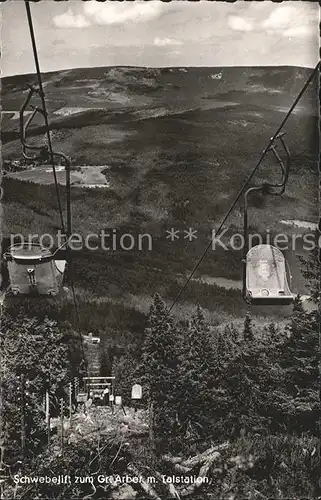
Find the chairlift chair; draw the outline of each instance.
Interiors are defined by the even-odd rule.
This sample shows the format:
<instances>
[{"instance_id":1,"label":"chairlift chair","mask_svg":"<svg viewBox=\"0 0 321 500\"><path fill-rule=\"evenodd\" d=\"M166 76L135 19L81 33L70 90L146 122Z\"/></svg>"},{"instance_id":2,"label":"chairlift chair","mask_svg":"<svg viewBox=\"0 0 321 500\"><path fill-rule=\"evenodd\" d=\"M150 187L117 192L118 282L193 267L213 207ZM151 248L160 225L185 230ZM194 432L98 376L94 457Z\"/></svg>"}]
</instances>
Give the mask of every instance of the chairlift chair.
<instances>
[{"instance_id":1,"label":"chairlift chair","mask_svg":"<svg viewBox=\"0 0 321 500\"><path fill-rule=\"evenodd\" d=\"M271 184L265 183L264 185L250 188L245 192L244 199L244 239L245 243L244 247L243 270L243 296L246 301L254 305L290 305L294 300L295 295L291 293L289 282L291 279L289 268L281 251L277 248L268 244L260 244L248 249L248 198L249 194L255 191L259 191L264 194L277 195L281 195L284 193L286 184L288 179L290 164L290 153L283 138L284 133L277 135L276 139L279 139L286 155L286 163L285 165L276 150L276 145L271 145L270 149L281 166L282 176L280 183Z\"/></svg>"},{"instance_id":2,"label":"chairlift chair","mask_svg":"<svg viewBox=\"0 0 321 500\"><path fill-rule=\"evenodd\" d=\"M10 290L12 295L58 295L63 284L64 279L67 275L67 268L66 264L70 265L71 261L70 248L64 259L55 258L51 252L37 244L28 244L25 245L13 246L7 251L5 258L7 259L10 283ZM58 250L64 245L68 251L68 240L71 236L71 215L70 168L71 164L69 158L63 153L50 151L48 146L44 144L37 146L28 142L28 131L35 117L40 113L45 119L46 111L40 107L31 105L31 100L36 93L41 97L41 91L33 86L29 85L29 92L20 110L20 138L22 146L22 153L24 158L29 161L51 162L55 173L54 159L58 158L65 164L66 178L67 221L66 234L67 240ZM33 110L29 118L26 120L25 114L29 105ZM62 211L61 218L63 219Z\"/></svg>"},{"instance_id":3,"label":"chairlift chair","mask_svg":"<svg viewBox=\"0 0 321 500\"><path fill-rule=\"evenodd\" d=\"M276 247L266 244L256 245L249 250L246 257L246 288L245 292L246 298L254 305L289 305L294 301L294 296L291 292L289 286L287 276L285 259L281 251Z\"/></svg>"},{"instance_id":4,"label":"chairlift chair","mask_svg":"<svg viewBox=\"0 0 321 500\"><path fill-rule=\"evenodd\" d=\"M7 265L10 283L8 293L14 296L28 295L29 296L57 296L62 286L64 270L65 270L66 261L60 260L55 261L54 256L51 251L38 244L23 243L17 244L11 246L4 255L4 259Z\"/></svg>"}]
</instances>

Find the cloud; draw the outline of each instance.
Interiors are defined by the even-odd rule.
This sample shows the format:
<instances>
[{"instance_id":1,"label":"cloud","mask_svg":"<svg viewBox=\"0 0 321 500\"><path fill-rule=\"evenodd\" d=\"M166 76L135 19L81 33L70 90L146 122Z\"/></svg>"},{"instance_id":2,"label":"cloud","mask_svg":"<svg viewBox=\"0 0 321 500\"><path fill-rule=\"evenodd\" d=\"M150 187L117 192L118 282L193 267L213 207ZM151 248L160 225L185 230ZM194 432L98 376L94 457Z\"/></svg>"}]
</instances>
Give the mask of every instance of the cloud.
<instances>
[{"instance_id":1,"label":"cloud","mask_svg":"<svg viewBox=\"0 0 321 500\"><path fill-rule=\"evenodd\" d=\"M182 45L182 42L174 39L172 38L167 38L169 37L162 38L156 37L154 40L154 45L160 47L172 45L178 46L176 45Z\"/></svg>"},{"instance_id":2,"label":"cloud","mask_svg":"<svg viewBox=\"0 0 321 500\"><path fill-rule=\"evenodd\" d=\"M103 25L121 24L129 22L138 22L149 21L158 17L162 14L164 7L162 1L155 0L148 2L137 0L133 3L125 2L111 2L101 3L94 1L88 2L84 4L84 14L90 19L92 23Z\"/></svg>"},{"instance_id":3,"label":"cloud","mask_svg":"<svg viewBox=\"0 0 321 500\"><path fill-rule=\"evenodd\" d=\"M316 28L315 15L315 11L305 6L297 5L299 6L291 6L282 4L276 7L265 20L261 22L261 27L269 34L274 34L292 37L305 37L314 33Z\"/></svg>"},{"instance_id":4,"label":"cloud","mask_svg":"<svg viewBox=\"0 0 321 500\"><path fill-rule=\"evenodd\" d=\"M246 4L246 13L252 12L250 16L232 15L228 15L227 22L229 28L235 31L265 33L268 35L283 37L304 38L309 36L316 32L316 10L308 1L306 5L297 2L296 6L291 0L290 5L280 4L282 5L255 5L251 10ZM244 4L241 8L245 9Z\"/></svg>"},{"instance_id":5,"label":"cloud","mask_svg":"<svg viewBox=\"0 0 321 500\"><path fill-rule=\"evenodd\" d=\"M253 25L252 21L244 19L243 17L237 16L232 15L228 17L228 26L232 29L238 31L246 31L248 32L253 30Z\"/></svg>"},{"instance_id":6,"label":"cloud","mask_svg":"<svg viewBox=\"0 0 321 500\"><path fill-rule=\"evenodd\" d=\"M278 6L268 17L267 19L262 22L262 27L267 29L276 30L285 29L291 25L292 19L296 17L297 13L295 8L290 6Z\"/></svg>"},{"instance_id":7,"label":"cloud","mask_svg":"<svg viewBox=\"0 0 321 500\"><path fill-rule=\"evenodd\" d=\"M284 35L290 37L303 37L311 35L316 31L312 29L307 25L302 25L296 27L290 28L286 30L285 29Z\"/></svg>"},{"instance_id":8,"label":"cloud","mask_svg":"<svg viewBox=\"0 0 321 500\"><path fill-rule=\"evenodd\" d=\"M90 22L86 19L84 15L80 14L74 14L71 8L69 8L69 10L63 14L59 15L53 17L53 21L54 25L58 28L82 28L90 26Z\"/></svg>"}]
</instances>

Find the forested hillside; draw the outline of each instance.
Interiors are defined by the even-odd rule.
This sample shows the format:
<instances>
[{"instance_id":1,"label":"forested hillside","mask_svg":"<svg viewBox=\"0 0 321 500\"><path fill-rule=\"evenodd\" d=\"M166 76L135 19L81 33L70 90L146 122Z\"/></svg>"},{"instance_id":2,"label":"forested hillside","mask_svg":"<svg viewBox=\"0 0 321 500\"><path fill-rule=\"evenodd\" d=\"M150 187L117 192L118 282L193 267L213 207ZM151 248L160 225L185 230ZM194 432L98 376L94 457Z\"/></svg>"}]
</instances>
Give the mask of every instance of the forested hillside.
<instances>
[{"instance_id":1,"label":"forested hillside","mask_svg":"<svg viewBox=\"0 0 321 500\"><path fill-rule=\"evenodd\" d=\"M81 353L76 334L67 323L58 324L39 311L33 316L25 310L18 313L9 307L4 314L3 324L6 334L1 336L1 351L6 356L2 366L3 416L2 440L6 465L13 473L20 470L16 477L66 474L92 477L92 482L76 486L73 482L50 488L45 484L30 484L27 489L10 481L6 483L5 498L9 498L16 487L15 498L32 498L84 498L89 494L94 498L136 498L144 492L143 498L205 498L270 498L316 498L318 494L318 475L319 465L317 449L320 413L318 366L320 360L318 340L318 313L304 311L299 296L295 301L292 314L283 331L274 323L267 324L262 331L250 316L246 315L242 327L231 324L223 329L210 324L199 306L191 316L179 321L170 316L160 296L156 294L150 309L147 326L142 336L140 349L134 336L123 353L114 351L110 358L102 357L102 372L116 374L115 386L129 414L121 419L106 412L105 420L111 422L105 430L97 407L90 408L88 423L97 420L95 432L84 436L73 427L66 429L64 456L59 451L58 441L54 436L47 451L42 400L49 382L53 401L66 397L65 389L69 380L76 375L82 377L81 371L73 371L72 366L81 366ZM21 469L16 461L21 457L20 430L21 401L18 397L22 374L28 383L26 411L26 458ZM144 396L140 403L140 417L149 430L148 434L138 430L138 420L131 416L130 388L134 382L142 384ZM318 277L319 267L314 258L302 263L302 273L309 279L313 300L317 303L319 299ZM144 480L138 484L109 486L98 482L99 473L105 476L140 475ZM179 472L181 478L193 473L209 478L209 483L199 484L181 480L171 486L161 480L161 474L168 476ZM124 442L124 422L133 429ZM152 488L146 481L146 475L158 478Z\"/></svg>"}]
</instances>

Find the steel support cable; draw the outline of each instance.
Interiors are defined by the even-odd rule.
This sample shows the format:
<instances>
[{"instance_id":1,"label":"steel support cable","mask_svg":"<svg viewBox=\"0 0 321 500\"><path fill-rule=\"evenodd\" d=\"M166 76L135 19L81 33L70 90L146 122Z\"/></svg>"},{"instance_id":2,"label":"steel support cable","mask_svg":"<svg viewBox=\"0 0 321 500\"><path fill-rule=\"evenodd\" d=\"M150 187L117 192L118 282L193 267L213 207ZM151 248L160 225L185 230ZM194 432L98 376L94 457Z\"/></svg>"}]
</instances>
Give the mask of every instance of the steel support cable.
<instances>
[{"instance_id":1,"label":"steel support cable","mask_svg":"<svg viewBox=\"0 0 321 500\"><path fill-rule=\"evenodd\" d=\"M65 228L61 201L55 165L50 133L48 118L48 116L44 94L40 69L36 42L33 25L29 0L25 0L26 9L29 28L33 52L36 69L37 76L39 88L39 92L42 104L43 114L44 118L49 152L50 156L50 160L52 165L55 184L57 199L61 222L62 229L65 234Z\"/></svg>"},{"instance_id":2,"label":"steel support cable","mask_svg":"<svg viewBox=\"0 0 321 500\"><path fill-rule=\"evenodd\" d=\"M75 308L77 329L80 337L82 355L84 356L84 352L81 332L80 327L79 311L75 292L74 283L74 277L72 255L70 247L69 248L68 243L72 235L71 207L71 199L70 192L71 188L70 179L70 162L67 156L63 153L53 153L53 156L56 156L62 159L65 163L66 173L67 203L67 232L66 237L68 238L66 241L67 246L66 247L68 253L69 275L70 283L72 291L74 307Z\"/></svg>"},{"instance_id":3,"label":"steel support cable","mask_svg":"<svg viewBox=\"0 0 321 500\"><path fill-rule=\"evenodd\" d=\"M66 233L61 202L59 188L56 171L54 158L55 154L53 151L50 133L49 122L42 82L39 62L36 42L33 25L29 0L25 0L25 3L30 34L38 81L40 98L41 98L43 114L44 118L49 151L51 164L52 164L58 204L61 222L61 226L64 234ZM84 354L83 344L80 329L79 313L73 281L71 279L71 285L77 321L77 327L80 337L82 354Z\"/></svg>"},{"instance_id":4,"label":"steel support cable","mask_svg":"<svg viewBox=\"0 0 321 500\"><path fill-rule=\"evenodd\" d=\"M273 136L269 141L267 147L263 150L257 163L248 177L234 200L220 224L216 233L216 237L219 236L226 221L234 209L249 183L252 179L260 166L266 154L283 128L293 111L319 70L320 64L320 60L313 70L296 98ZM204 259L214 239L212 238L201 256L175 298L168 311L170 313L180 298L200 265Z\"/></svg>"}]
</instances>

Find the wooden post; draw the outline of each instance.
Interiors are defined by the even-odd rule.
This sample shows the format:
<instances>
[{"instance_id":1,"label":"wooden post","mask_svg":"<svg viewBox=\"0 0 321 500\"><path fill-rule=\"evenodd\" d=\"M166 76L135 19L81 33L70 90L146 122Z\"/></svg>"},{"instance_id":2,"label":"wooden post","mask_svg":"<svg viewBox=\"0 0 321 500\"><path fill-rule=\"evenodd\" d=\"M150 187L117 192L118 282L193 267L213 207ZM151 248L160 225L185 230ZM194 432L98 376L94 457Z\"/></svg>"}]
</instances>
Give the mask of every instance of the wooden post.
<instances>
[{"instance_id":1,"label":"wooden post","mask_svg":"<svg viewBox=\"0 0 321 500\"><path fill-rule=\"evenodd\" d=\"M69 386L69 421L70 427L71 429L72 412L72 384L70 381Z\"/></svg>"},{"instance_id":2,"label":"wooden post","mask_svg":"<svg viewBox=\"0 0 321 500\"><path fill-rule=\"evenodd\" d=\"M21 399L21 447L21 451L22 459L24 458L25 452L25 442L26 438L25 431L25 379L24 374L21 374L20 379Z\"/></svg>"},{"instance_id":3,"label":"wooden post","mask_svg":"<svg viewBox=\"0 0 321 500\"><path fill-rule=\"evenodd\" d=\"M111 384L110 388L111 386L110 392L111 390L110 394L112 397L110 403L111 401L111 405L112 415L114 412L114 394L113 379L111 380Z\"/></svg>"},{"instance_id":4,"label":"wooden post","mask_svg":"<svg viewBox=\"0 0 321 500\"><path fill-rule=\"evenodd\" d=\"M0 446L0 476L1 480L0 485L0 499L4 498L3 497L4 485L4 463L4 446Z\"/></svg>"},{"instance_id":5,"label":"wooden post","mask_svg":"<svg viewBox=\"0 0 321 500\"><path fill-rule=\"evenodd\" d=\"M80 378L76 377L74 379L74 385L75 397L77 397L79 390L79 379Z\"/></svg>"},{"instance_id":6,"label":"wooden post","mask_svg":"<svg viewBox=\"0 0 321 500\"><path fill-rule=\"evenodd\" d=\"M149 407L149 416L148 414L149 420L149 439L150 447L153 452L155 452L155 447L154 428L154 403L152 402L150 402Z\"/></svg>"},{"instance_id":7,"label":"wooden post","mask_svg":"<svg viewBox=\"0 0 321 500\"><path fill-rule=\"evenodd\" d=\"M45 411L46 417L45 415L46 420L47 434L47 441L48 447L50 444L50 398L49 389L46 390L45 401Z\"/></svg>"},{"instance_id":8,"label":"wooden post","mask_svg":"<svg viewBox=\"0 0 321 500\"><path fill-rule=\"evenodd\" d=\"M61 430L60 434L61 448L61 453L63 457L64 447L64 401L62 397L60 400L60 416Z\"/></svg>"}]
</instances>

